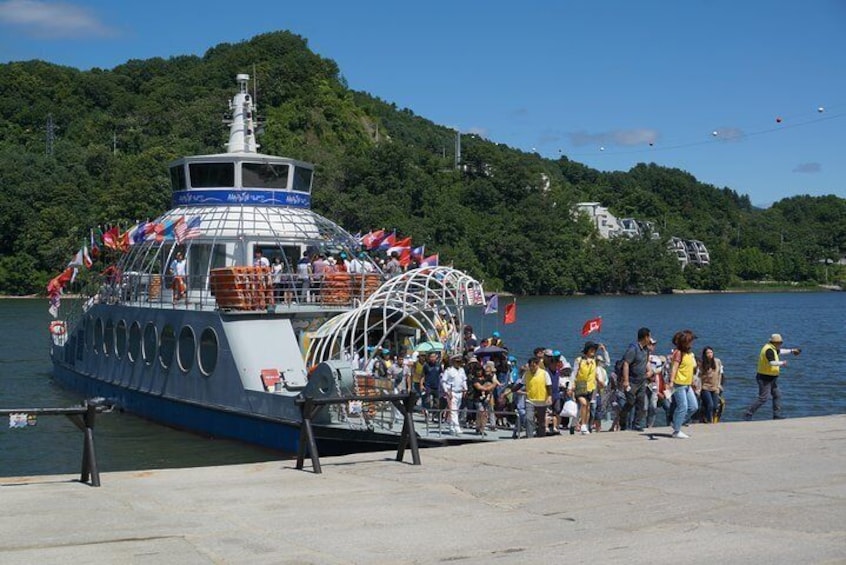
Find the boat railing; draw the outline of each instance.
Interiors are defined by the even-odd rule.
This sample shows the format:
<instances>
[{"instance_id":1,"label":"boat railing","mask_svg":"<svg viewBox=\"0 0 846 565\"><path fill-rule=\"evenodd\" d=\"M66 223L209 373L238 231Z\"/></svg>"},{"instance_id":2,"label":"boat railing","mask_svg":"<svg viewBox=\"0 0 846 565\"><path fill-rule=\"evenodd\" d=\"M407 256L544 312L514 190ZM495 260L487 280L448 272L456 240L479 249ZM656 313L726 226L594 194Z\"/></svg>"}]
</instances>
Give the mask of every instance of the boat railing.
<instances>
[{"instance_id":1,"label":"boat railing","mask_svg":"<svg viewBox=\"0 0 846 565\"><path fill-rule=\"evenodd\" d=\"M104 281L97 298L100 302L125 305L204 309L216 309L230 311L265 311L296 307L335 309L353 307L365 300L379 288L383 281L382 275L375 273L358 274L339 272L301 278L293 273L272 273L268 267L225 267L211 270L209 275L190 275L182 277L152 273L128 272Z\"/></svg>"}]
</instances>

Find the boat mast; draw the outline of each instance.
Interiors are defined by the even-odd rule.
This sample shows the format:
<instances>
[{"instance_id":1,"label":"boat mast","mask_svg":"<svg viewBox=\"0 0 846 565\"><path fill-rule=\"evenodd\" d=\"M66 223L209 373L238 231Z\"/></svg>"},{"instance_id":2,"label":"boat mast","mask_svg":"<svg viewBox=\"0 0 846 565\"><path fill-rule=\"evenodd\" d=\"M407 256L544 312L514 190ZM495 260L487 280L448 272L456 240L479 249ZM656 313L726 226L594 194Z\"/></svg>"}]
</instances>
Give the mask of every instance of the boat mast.
<instances>
[{"instance_id":1,"label":"boat mast","mask_svg":"<svg viewBox=\"0 0 846 565\"><path fill-rule=\"evenodd\" d=\"M239 91L230 102L230 109L232 113L232 121L230 127L230 135L226 150L231 153L256 153L258 145L256 144L253 100L249 92L249 74L237 74L236 79L239 85Z\"/></svg>"}]
</instances>

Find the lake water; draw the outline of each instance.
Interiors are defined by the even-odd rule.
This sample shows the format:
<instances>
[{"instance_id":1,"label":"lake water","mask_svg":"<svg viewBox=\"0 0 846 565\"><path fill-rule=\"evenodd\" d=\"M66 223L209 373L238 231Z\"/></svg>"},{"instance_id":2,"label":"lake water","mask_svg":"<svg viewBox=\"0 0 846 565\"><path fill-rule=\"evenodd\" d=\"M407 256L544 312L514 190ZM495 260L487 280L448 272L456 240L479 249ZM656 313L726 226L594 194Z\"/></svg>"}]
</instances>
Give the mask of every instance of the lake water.
<instances>
[{"instance_id":1,"label":"lake water","mask_svg":"<svg viewBox=\"0 0 846 565\"><path fill-rule=\"evenodd\" d=\"M620 356L642 325L650 328L661 353L667 353L673 332L690 327L699 337L695 344L697 355L706 344L712 346L726 368L726 420L738 420L757 392L754 376L758 352L771 333L781 332L788 347L802 347L802 356L790 359L779 380L784 396L785 413L791 417L846 413L844 318L846 314L846 293L810 293L715 294L632 297L547 297L518 299L516 324L502 324L502 310L509 299L502 298L497 316L472 312L468 318L481 338L498 329L511 351L523 361L537 345L560 350L571 360L578 354L585 339L579 333L586 319L602 316L602 332L589 338L606 344L614 360ZM204 438L160 426L120 412L100 416L94 429L99 470L106 471L215 465L282 459L284 454L224 440ZM53 384L50 374L47 301L43 300L0 300L0 408L66 407L79 404L80 398ZM36 427L9 430L7 421L0 422L0 477L39 474L78 474L82 451L82 434L62 416L41 416ZM771 407L763 407L757 417L771 417Z\"/></svg>"}]
</instances>

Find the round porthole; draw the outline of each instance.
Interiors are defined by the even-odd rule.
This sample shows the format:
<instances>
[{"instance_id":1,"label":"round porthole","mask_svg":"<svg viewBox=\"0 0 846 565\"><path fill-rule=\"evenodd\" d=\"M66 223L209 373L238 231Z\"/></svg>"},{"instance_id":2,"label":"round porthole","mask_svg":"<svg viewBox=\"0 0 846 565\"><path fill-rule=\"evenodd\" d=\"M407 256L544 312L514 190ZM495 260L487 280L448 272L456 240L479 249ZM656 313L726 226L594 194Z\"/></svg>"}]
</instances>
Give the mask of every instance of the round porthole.
<instances>
[{"instance_id":1,"label":"round porthole","mask_svg":"<svg viewBox=\"0 0 846 565\"><path fill-rule=\"evenodd\" d=\"M131 362L136 362L139 358L139 354L141 350L141 330L140 325L137 321L130 325L128 347L128 357Z\"/></svg>"},{"instance_id":2,"label":"round porthole","mask_svg":"<svg viewBox=\"0 0 846 565\"><path fill-rule=\"evenodd\" d=\"M103 351L106 356L108 356L114 351L115 343L115 331L114 324L112 320L108 320L105 325L103 333Z\"/></svg>"},{"instance_id":3,"label":"round porthole","mask_svg":"<svg viewBox=\"0 0 846 565\"><path fill-rule=\"evenodd\" d=\"M213 373L216 367L218 352L218 340L216 332L211 328L205 328L200 336L199 351L199 366L201 373L207 376Z\"/></svg>"},{"instance_id":4,"label":"round porthole","mask_svg":"<svg viewBox=\"0 0 846 565\"><path fill-rule=\"evenodd\" d=\"M187 374L193 367L195 356L195 350L196 344L194 332L190 326L185 326L180 330L177 353L177 359L180 369Z\"/></svg>"},{"instance_id":5,"label":"round porthole","mask_svg":"<svg viewBox=\"0 0 846 565\"><path fill-rule=\"evenodd\" d=\"M172 365L176 347L176 335L172 326L168 324L169 325L165 325L161 333L159 351L159 359L163 368L167 369Z\"/></svg>"},{"instance_id":6,"label":"round porthole","mask_svg":"<svg viewBox=\"0 0 846 565\"><path fill-rule=\"evenodd\" d=\"M115 330L115 353L118 358L122 358L126 355L127 347L127 328L124 320L120 320L117 324Z\"/></svg>"},{"instance_id":7,"label":"round porthole","mask_svg":"<svg viewBox=\"0 0 846 565\"><path fill-rule=\"evenodd\" d=\"M103 341L103 334L104 332L102 319L98 318L97 317L94 327L93 345L95 353L100 353L102 349Z\"/></svg>"},{"instance_id":8,"label":"round porthole","mask_svg":"<svg viewBox=\"0 0 846 565\"><path fill-rule=\"evenodd\" d=\"M152 322L148 322L145 327L144 332L142 346L142 353L144 361L148 365L152 365L152 364L156 357L157 349L157 341L158 337L156 327Z\"/></svg>"}]
</instances>

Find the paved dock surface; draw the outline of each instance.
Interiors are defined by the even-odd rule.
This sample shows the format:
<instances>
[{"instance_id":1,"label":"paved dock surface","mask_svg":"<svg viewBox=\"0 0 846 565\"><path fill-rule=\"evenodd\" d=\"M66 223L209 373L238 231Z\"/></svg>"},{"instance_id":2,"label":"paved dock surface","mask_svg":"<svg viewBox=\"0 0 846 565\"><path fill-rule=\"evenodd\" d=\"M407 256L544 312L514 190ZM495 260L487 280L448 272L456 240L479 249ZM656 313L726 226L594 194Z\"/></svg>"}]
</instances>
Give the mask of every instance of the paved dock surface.
<instances>
[{"instance_id":1,"label":"paved dock surface","mask_svg":"<svg viewBox=\"0 0 846 565\"><path fill-rule=\"evenodd\" d=\"M0 479L0 563L68 564L201 563L627 563L846 563L846 416L691 426L692 440L672 440L664 427L653 435L624 432L503 442L421 450L422 466L394 462L394 453L373 453L323 459L323 475L295 470L293 461L204 468L102 473L102 488L92 488L67 475Z\"/></svg>"}]
</instances>

